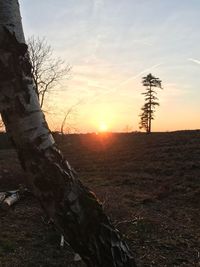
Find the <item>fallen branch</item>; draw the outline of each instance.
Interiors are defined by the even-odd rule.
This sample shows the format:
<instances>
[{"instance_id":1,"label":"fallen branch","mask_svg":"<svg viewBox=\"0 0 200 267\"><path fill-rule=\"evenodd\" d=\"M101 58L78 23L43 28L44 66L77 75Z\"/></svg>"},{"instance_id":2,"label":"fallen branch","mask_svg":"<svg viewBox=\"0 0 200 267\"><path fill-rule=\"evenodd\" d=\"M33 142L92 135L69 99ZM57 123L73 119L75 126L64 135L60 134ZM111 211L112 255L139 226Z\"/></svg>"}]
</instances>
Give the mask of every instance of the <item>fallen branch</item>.
<instances>
[{"instance_id":1,"label":"fallen branch","mask_svg":"<svg viewBox=\"0 0 200 267\"><path fill-rule=\"evenodd\" d=\"M21 185L20 185L19 189L7 191L0 192L0 205L3 209L7 209L8 208L17 202L21 198L25 195L25 193L29 192L30 193L27 188L26 188Z\"/></svg>"},{"instance_id":2,"label":"fallen branch","mask_svg":"<svg viewBox=\"0 0 200 267\"><path fill-rule=\"evenodd\" d=\"M122 224L129 224L129 223L133 224L137 222L138 220L138 218L134 218L136 219L126 220L125 220L114 223L115 227L116 227Z\"/></svg>"}]
</instances>

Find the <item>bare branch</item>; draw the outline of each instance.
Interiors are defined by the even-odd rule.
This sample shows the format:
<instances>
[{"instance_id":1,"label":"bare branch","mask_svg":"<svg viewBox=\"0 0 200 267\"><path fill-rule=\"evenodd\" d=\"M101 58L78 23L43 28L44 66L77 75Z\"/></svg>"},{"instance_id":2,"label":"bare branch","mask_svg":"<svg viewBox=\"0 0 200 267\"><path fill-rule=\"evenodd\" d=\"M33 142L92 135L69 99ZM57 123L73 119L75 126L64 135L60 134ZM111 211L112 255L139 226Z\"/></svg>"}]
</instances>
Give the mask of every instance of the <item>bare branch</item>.
<instances>
[{"instance_id":1,"label":"bare branch","mask_svg":"<svg viewBox=\"0 0 200 267\"><path fill-rule=\"evenodd\" d=\"M78 105L79 106L82 102L82 100L78 101L76 104L72 105L70 108L69 107L67 111L63 111L64 115L64 118L61 125L60 131L62 135L64 135L64 131L66 123L67 120L72 113L74 113ZM75 129L73 130L77 131L76 127L73 126L68 123L68 132L71 129Z\"/></svg>"},{"instance_id":2,"label":"bare branch","mask_svg":"<svg viewBox=\"0 0 200 267\"><path fill-rule=\"evenodd\" d=\"M69 79L70 75L71 67L68 63L67 65L64 60L60 58L54 58L53 51L51 47L47 42L45 38L41 38L32 36L33 37L28 38L27 42L29 51L29 55L32 66L32 73L36 86L36 92L38 96L41 108L43 107L46 95L46 93L49 93L60 81L65 79Z\"/></svg>"}]
</instances>

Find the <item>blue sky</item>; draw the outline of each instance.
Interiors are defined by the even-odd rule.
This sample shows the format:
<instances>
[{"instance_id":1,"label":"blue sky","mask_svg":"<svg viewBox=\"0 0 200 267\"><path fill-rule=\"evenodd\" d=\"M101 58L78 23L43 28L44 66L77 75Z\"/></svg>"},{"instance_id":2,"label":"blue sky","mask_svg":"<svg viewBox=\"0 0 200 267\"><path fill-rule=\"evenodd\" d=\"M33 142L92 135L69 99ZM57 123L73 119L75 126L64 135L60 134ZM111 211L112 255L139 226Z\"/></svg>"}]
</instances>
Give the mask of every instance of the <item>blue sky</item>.
<instances>
[{"instance_id":1,"label":"blue sky","mask_svg":"<svg viewBox=\"0 0 200 267\"><path fill-rule=\"evenodd\" d=\"M162 80L164 89L158 93L161 106L157 109L155 122L153 122L153 130L158 131L200 128L200 51L199 47L200 39L200 21L199 16L200 0L173 0L168 1L148 0L54 0L20 0L25 36L44 36L54 49L55 55L62 57L73 66L72 77L69 81L64 82L63 87L68 88L48 98L53 102L58 103L64 109L81 99L82 103L77 112L77 124L81 131L95 131L100 123L105 123L111 131L122 131L127 124L134 130L138 130L140 108L143 104L141 78L150 72ZM48 119L55 124L62 118L58 115Z\"/></svg>"}]
</instances>

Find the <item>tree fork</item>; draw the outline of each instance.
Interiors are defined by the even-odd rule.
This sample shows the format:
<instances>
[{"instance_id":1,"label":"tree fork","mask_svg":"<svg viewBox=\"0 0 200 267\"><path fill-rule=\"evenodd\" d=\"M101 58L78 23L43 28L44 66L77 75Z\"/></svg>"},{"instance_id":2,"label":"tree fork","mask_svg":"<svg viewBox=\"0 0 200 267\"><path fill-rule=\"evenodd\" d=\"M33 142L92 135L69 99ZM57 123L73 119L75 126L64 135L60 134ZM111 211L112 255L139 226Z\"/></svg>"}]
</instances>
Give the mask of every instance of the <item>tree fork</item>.
<instances>
[{"instance_id":1,"label":"tree fork","mask_svg":"<svg viewBox=\"0 0 200 267\"><path fill-rule=\"evenodd\" d=\"M72 247L82 258L89 267L134 267L136 266L132 256L125 242L121 240L119 232L113 227L94 194L79 181L70 165L64 158L62 154L57 148L44 117L39 104L31 71L31 66L28 55L23 33L18 1L16 0L5 0L0 2L0 111L8 133L18 154L21 164L27 175L28 182L34 194L41 204L49 218L65 237Z\"/></svg>"}]
</instances>

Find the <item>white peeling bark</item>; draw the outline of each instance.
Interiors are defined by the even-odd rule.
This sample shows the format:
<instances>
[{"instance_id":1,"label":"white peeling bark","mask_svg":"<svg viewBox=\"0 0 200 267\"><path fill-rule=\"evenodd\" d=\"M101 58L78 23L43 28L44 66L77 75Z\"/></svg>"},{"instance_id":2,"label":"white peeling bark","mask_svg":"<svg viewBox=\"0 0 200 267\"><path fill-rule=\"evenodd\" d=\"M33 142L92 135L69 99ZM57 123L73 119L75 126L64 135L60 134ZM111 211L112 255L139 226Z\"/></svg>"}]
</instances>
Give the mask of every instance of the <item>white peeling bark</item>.
<instances>
[{"instance_id":1,"label":"white peeling bark","mask_svg":"<svg viewBox=\"0 0 200 267\"><path fill-rule=\"evenodd\" d=\"M9 82L5 80L1 85L0 92L0 112L8 113L7 109L13 109L12 115L9 110L9 121L6 125L7 130L11 135L15 143L31 143L40 138L42 140L39 145L42 150L52 145L54 141L46 124L44 116L42 112L34 89L35 85L31 76L26 73L30 67L28 60L23 59L27 49L25 43L20 14L18 1L10 0L12 1L0 1L0 43L7 49L0 49L0 61L7 69L7 73L3 73L5 79L6 74L9 78ZM14 70L9 70L11 60L13 65L17 65L11 51L9 51L8 46L12 46L15 44L11 44L11 40L7 40L13 36L13 43L14 41L14 35L19 45L16 49L18 53L21 53L21 64L28 64L24 66L24 70L21 76L21 83L25 84L26 86L25 90L16 90L16 87L18 76L14 74ZM4 30L6 29L11 33L10 36ZM20 113L25 113L22 117Z\"/></svg>"},{"instance_id":2,"label":"white peeling bark","mask_svg":"<svg viewBox=\"0 0 200 267\"><path fill-rule=\"evenodd\" d=\"M132 267L136 266L127 246L104 213L101 206L92 192L91 192L75 177L72 169L61 153L57 148L50 132L39 104L31 72L31 67L28 56L21 23L21 19L17 0L0 0L0 107L0 111L8 133L18 153L22 166L26 172L28 181L35 196L37 197L46 213L50 219L60 231L68 242L86 263L90 267Z\"/></svg>"}]
</instances>

